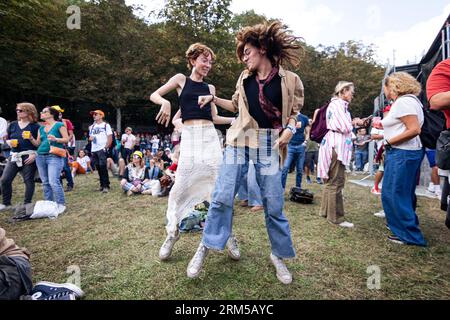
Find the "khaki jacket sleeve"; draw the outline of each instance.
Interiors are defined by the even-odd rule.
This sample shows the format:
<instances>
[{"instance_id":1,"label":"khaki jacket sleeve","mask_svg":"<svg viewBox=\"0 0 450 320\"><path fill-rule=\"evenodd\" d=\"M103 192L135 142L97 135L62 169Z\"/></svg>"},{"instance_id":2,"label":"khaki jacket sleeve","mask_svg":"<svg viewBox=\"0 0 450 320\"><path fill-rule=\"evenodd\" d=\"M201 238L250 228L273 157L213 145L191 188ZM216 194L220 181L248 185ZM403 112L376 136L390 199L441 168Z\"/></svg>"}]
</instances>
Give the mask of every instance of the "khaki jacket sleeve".
<instances>
[{"instance_id":1,"label":"khaki jacket sleeve","mask_svg":"<svg viewBox=\"0 0 450 320\"><path fill-rule=\"evenodd\" d=\"M304 103L304 87L302 82L299 76L295 74L295 82L294 97L293 106L290 117L295 117L296 120L298 112L300 112L303 107Z\"/></svg>"},{"instance_id":2,"label":"khaki jacket sleeve","mask_svg":"<svg viewBox=\"0 0 450 320\"><path fill-rule=\"evenodd\" d=\"M232 97L232 102L234 109L234 111L235 113L239 111L239 105L240 91L239 91L243 80L242 80L244 73L245 72L242 72L236 84L236 90Z\"/></svg>"}]
</instances>

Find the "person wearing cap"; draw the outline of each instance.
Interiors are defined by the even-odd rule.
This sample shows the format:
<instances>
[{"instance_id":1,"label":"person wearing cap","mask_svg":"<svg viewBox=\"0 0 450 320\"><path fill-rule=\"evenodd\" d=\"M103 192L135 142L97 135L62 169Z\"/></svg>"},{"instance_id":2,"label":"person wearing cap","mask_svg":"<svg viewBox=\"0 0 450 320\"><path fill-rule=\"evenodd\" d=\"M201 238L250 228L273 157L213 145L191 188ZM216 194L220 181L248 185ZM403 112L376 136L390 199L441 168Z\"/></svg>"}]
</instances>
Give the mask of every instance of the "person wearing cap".
<instances>
[{"instance_id":1,"label":"person wearing cap","mask_svg":"<svg viewBox=\"0 0 450 320\"><path fill-rule=\"evenodd\" d=\"M59 121L63 122L67 129L69 136L69 143L65 144L65 148L69 151L69 154L73 155L74 147L69 147L69 145L75 145L74 127L71 121L68 119L63 118L64 109L63 109L58 105L50 106L59 112ZM71 168L68 161L68 156L64 160L64 165L63 170L65 177L67 181L67 187L64 192L69 192L73 190L74 186L74 181L71 172Z\"/></svg>"},{"instance_id":2,"label":"person wearing cap","mask_svg":"<svg viewBox=\"0 0 450 320\"><path fill-rule=\"evenodd\" d=\"M99 110L89 112L93 116L94 122L89 128L89 140L91 143L91 151L100 179L100 190L104 193L108 193L110 188L110 184L107 165L108 151L112 143L112 139L113 133L110 125L103 120L105 115L103 111Z\"/></svg>"},{"instance_id":3,"label":"person wearing cap","mask_svg":"<svg viewBox=\"0 0 450 320\"><path fill-rule=\"evenodd\" d=\"M131 127L127 127L124 134L122 135L121 139L121 143L123 147L122 150L122 156L124 159L127 165L130 161L130 157L132 154L134 150L134 148L136 144L136 138L137 137L132 134L132 129Z\"/></svg>"},{"instance_id":4,"label":"person wearing cap","mask_svg":"<svg viewBox=\"0 0 450 320\"><path fill-rule=\"evenodd\" d=\"M323 179L327 179L323 192L320 215L325 218L331 223L343 227L350 228L354 227L353 223L345 221L344 216L344 206L342 194L345 184L345 166L349 165L351 160L353 147L352 138L352 134L353 128L351 115L348 109L354 95L354 85L352 82L340 81L335 88L334 95L326 111L326 120L328 131L321 143L319 151L318 176Z\"/></svg>"},{"instance_id":5,"label":"person wearing cap","mask_svg":"<svg viewBox=\"0 0 450 320\"><path fill-rule=\"evenodd\" d=\"M130 196L134 194L140 194L142 193L147 194L149 189L151 192L151 187L149 173L149 169L146 167L142 152L136 150L132 155L132 161L126 166L123 178L120 182L122 188L127 195Z\"/></svg>"}]
</instances>

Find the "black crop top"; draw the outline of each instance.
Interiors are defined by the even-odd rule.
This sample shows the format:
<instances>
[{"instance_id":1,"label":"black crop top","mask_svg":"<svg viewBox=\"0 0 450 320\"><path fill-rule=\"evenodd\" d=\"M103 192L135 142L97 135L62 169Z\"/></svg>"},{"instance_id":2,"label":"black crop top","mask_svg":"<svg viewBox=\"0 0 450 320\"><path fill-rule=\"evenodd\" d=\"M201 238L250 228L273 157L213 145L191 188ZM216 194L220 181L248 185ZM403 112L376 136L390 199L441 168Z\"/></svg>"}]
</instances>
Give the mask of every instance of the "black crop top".
<instances>
[{"instance_id":1,"label":"black crop top","mask_svg":"<svg viewBox=\"0 0 450 320\"><path fill-rule=\"evenodd\" d=\"M202 108L201 109L198 103L198 97L204 95L211 95L208 84L204 82L198 82L194 81L188 77L186 77L186 81L183 89L179 97L179 105L180 105L182 121L194 119L203 119L213 121L211 111L211 104L209 103Z\"/></svg>"}]
</instances>

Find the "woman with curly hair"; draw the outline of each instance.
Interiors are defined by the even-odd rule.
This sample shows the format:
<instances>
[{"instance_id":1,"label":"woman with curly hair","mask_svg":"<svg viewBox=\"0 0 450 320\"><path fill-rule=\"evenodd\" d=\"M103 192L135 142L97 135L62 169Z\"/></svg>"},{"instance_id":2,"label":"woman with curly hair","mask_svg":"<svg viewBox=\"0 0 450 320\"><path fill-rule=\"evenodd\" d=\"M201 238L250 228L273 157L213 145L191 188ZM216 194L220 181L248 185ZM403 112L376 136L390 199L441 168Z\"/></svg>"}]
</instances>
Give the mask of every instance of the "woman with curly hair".
<instances>
[{"instance_id":1,"label":"woman with curly hair","mask_svg":"<svg viewBox=\"0 0 450 320\"><path fill-rule=\"evenodd\" d=\"M233 208L235 196L239 188L241 173L251 159L255 165L257 182L261 190L267 230L271 245L270 261L275 265L277 278L284 284L292 283L292 276L284 263L283 259L295 257L289 223L283 212L284 196L281 178L280 159L283 164L286 157L288 143L296 131L297 114L303 105L303 85L298 75L285 70L282 65L299 63L298 52L301 47L297 37L292 36L280 22L275 22L269 25L261 24L245 28L237 34L237 56L247 66L239 78L232 100L221 99L212 94L200 97L202 105L213 103L232 112L239 112L239 116L228 131L224 159L216 184L208 214L202 240L187 269L187 275L191 278L198 277L209 249L218 250L224 249L232 232Z\"/></svg>"},{"instance_id":2,"label":"woman with curly hair","mask_svg":"<svg viewBox=\"0 0 450 320\"><path fill-rule=\"evenodd\" d=\"M222 158L221 147L214 123L221 124L230 124L234 118L218 117L216 105L209 103L203 108L199 108L199 96L215 94L215 87L205 82L204 79L211 69L215 58L214 52L208 47L200 43L195 43L190 46L186 52L186 57L191 74L187 76L180 74L175 75L165 84L151 94L150 101L162 106L156 118L159 123L168 125L170 121L171 109L171 103L162 97L175 89L178 94L180 109L176 115L181 117L183 124L178 165L175 182L170 191L168 202L166 231L167 237L160 249L159 258L163 261L168 259L171 255L174 245L180 236L178 226L184 215L193 210L196 205L204 201L210 201L211 194Z\"/></svg>"},{"instance_id":3,"label":"woman with curly hair","mask_svg":"<svg viewBox=\"0 0 450 320\"><path fill-rule=\"evenodd\" d=\"M386 78L384 84L384 91L386 98L394 101L387 117L382 120L384 131L385 142L384 146L386 151L385 160L385 168L382 192L382 202L388 226L393 235L388 235L388 240L400 244L406 244L422 246L426 246L426 242L419 228L419 222L415 210L415 194L417 177L424 154L424 150L419 135L424 122L423 105L417 97L421 92L421 85L415 78L404 72L397 72Z\"/></svg>"}]
</instances>

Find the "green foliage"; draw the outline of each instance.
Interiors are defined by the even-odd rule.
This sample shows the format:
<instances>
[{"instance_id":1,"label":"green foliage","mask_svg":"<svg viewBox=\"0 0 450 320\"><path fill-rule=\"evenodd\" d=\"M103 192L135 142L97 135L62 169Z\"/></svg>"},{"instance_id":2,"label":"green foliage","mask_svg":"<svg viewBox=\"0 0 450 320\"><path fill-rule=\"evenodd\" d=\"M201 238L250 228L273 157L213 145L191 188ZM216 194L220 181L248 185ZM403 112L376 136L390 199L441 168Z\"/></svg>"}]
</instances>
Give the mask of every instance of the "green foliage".
<instances>
[{"instance_id":1,"label":"green foliage","mask_svg":"<svg viewBox=\"0 0 450 320\"><path fill-rule=\"evenodd\" d=\"M71 1L67 0L41 1L37 0L9 0L0 2L0 89L51 97L61 97L71 101L87 101L117 108L151 105L148 99L148 95L176 73L189 73L184 55L189 45L199 41L211 47L217 55L217 60L207 81L216 86L218 95L229 98L234 92L237 79L243 68L235 55L235 33L245 26L271 21L251 10L234 16L229 8L232 0L167 0L164 8L159 12L157 21L147 21L134 15L132 7L126 5L124 0ZM356 86L356 97L351 106L354 116L366 115L371 112L374 98L378 95L384 70L375 62L373 48L358 42L349 41L336 47L316 48L305 45L301 65L295 70L301 77L305 86L305 114L311 115L313 110L329 99L334 87L339 80L353 81ZM81 30L69 30L66 25L67 16L66 9L72 3L81 7ZM178 107L175 94L169 96L174 109ZM156 115L157 107L152 108Z\"/></svg>"}]
</instances>

